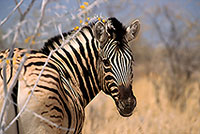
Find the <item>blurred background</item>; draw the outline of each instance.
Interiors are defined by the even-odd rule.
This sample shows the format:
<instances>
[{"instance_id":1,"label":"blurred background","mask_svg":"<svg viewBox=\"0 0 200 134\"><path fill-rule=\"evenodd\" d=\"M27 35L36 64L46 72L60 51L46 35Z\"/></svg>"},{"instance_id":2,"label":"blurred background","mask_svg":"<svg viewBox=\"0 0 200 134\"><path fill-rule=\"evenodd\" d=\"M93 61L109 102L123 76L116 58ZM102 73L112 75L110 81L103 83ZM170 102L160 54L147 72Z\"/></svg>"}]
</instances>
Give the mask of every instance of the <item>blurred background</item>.
<instances>
[{"instance_id":1,"label":"blurred background","mask_svg":"<svg viewBox=\"0 0 200 134\"><path fill-rule=\"evenodd\" d=\"M0 0L0 50L12 47L11 46L37 49L43 46L44 42L49 38L59 34L59 31L66 32L77 26L81 25L94 16L115 17L125 24L129 24L131 20L139 19L141 23L141 30L136 40L130 43L131 48L133 51L135 59L135 64L134 68L135 74L133 86L134 93L137 99L137 107L132 116L127 118L121 117L118 112L112 99L101 92L86 108L86 120L84 125L83 134L176 134L200 134L200 7L200 1L196 0L103 0L18 0ZM19 7L14 10L17 4Z\"/></svg>"}]
</instances>

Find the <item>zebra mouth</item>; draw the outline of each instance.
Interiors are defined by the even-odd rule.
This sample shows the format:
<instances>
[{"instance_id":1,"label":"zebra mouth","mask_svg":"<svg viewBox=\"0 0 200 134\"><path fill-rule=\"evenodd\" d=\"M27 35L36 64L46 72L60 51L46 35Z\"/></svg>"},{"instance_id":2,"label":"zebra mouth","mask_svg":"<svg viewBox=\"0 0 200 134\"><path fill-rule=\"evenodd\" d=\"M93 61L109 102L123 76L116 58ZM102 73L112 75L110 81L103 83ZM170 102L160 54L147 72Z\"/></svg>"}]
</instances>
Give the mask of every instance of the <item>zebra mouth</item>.
<instances>
[{"instance_id":1,"label":"zebra mouth","mask_svg":"<svg viewBox=\"0 0 200 134\"><path fill-rule=\"evenodd\" d=\"M126 101L119 101L116 103L119 114L124 117L128 117L131 116L136 105L136 101L135 103L126 103Z\"/></svg>"}]
</instances>

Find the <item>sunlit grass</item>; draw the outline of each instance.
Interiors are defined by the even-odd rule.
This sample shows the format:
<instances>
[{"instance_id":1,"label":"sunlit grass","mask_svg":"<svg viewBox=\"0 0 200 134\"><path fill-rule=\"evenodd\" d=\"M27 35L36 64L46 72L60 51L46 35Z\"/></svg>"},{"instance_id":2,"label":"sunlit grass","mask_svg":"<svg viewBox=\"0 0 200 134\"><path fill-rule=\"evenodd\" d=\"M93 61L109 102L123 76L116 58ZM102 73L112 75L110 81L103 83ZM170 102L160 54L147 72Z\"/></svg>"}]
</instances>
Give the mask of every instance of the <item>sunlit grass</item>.
<instances>
[{"instance_id":1,"label":"sunlit grass","mask_svg":"<svg viewBox=\"0 0 200 134\"><path fill-rule=\"evenodd\" d=\"M177 108L172 107L169 103L166 98L165 92L160 93L161 100L159 106L156 102L154 88L151 82L145 77L135 80L134 87L134 92L137 98L137 103L138 101L137 107L134 112L132 116L127 118L121 117L118 113L114 103L112 99L101 92L89 105L86 109L86 120L84 125L83 134L143 134L198 134L200 131L200 108L198 100L194 97L198 98L199 90L197 86L196 89L192 94L187 100L187 108L183 111L181 111Z\"/></svg>"}]
</instances>

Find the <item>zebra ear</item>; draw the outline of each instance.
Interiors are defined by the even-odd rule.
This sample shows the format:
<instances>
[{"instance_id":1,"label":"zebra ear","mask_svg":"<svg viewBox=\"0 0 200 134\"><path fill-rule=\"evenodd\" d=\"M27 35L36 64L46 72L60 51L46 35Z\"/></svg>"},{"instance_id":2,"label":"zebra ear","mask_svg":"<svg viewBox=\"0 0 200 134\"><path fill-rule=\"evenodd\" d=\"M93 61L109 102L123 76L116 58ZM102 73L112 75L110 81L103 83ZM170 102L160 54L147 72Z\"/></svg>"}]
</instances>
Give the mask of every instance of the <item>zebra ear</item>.
<instances>
[{"instance_id":1,"label":"zebra ear","mask_svg":"<svg viewBox=\"0 0 200 134\"><path fill-rule=\"evenodd\" d=\"M133 40L133 38L134 40L137 35L140 29L140 24L139 20L134 20L126 29L126 36L125 36L127 41L129 42Z\"/></svg>"},{"instance_id":2,"label":"zebra ear","mask_svg":"<svg viewBox=\"0 0 200 134\"><path fill-rule=\"evenodd\" d=\"M104 23L103 23L100 21L95 24L94 34L96 38L96 39L100 41L100 43L105 43L108 37L108 35L106 31L106 27L105 27Z\"/></svg>"}]
</instances>

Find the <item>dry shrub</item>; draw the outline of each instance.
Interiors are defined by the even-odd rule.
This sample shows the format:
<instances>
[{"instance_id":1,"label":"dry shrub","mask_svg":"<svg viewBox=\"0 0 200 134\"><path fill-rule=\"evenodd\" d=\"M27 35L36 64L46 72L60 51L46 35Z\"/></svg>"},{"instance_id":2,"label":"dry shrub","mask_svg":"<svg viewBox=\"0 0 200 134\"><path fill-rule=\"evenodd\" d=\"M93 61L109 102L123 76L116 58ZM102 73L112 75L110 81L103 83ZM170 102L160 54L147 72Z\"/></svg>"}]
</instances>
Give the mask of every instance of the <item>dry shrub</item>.
<instances>
[{"instance_id":1,"label":"dry shrub","mask_svg":"<svg viewBox=\"0 0 200 134\"><path fill-rule=\"evenodd\" d=\"M153 17L150 14L153 27L151 32L158 36L159 41L152 45L152 41L150 40L144 39L144 37L140 37L133 49L135 54L136 60L136 67L139 66L136 73L138 73L141 77L141 74L147 75L153 83L157 100L156 102L159 104L160 100L159 96L161 89L165 91L166 96L173 107L178 107L182 111L186 108L187 100L188 98L197 87L192 86L196 83L199 83L200 75L200 55L199 50L200 52L199 40L200 42L199 33L199 23L195 19L193 20L179 16L179 19L177 19L177 14L172 12L174 11L166 6L156 9Z\"/></svg>"}]
</instances>

